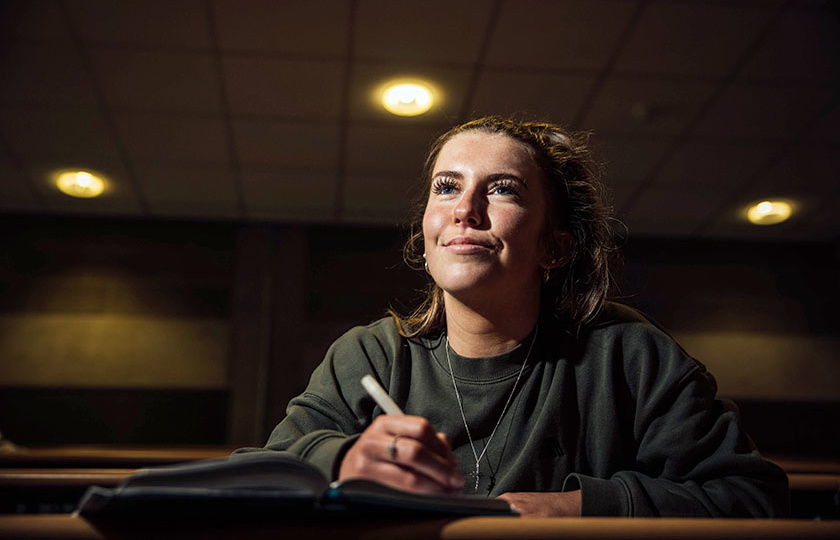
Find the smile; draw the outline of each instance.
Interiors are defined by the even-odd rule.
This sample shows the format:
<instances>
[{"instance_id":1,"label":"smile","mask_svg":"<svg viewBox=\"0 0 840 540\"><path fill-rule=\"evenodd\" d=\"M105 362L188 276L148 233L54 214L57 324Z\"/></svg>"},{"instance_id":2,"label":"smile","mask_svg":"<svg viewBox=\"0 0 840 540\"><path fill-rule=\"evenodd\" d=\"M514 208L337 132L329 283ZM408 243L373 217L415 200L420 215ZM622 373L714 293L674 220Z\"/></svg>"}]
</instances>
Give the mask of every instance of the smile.
<instances>
[{"instance_id":1,"label":"smile","mask_svg":"<svg viewBox=\"0 0 840 540\"><path fill-rule=\"evenodd\" d=\"M465 254L478 253L490 251L496 251L496 247L492 242L475 238L463 236L458 236L444 243L443 245L448 251L461 254Z\"/></svg>"}]
</instances>

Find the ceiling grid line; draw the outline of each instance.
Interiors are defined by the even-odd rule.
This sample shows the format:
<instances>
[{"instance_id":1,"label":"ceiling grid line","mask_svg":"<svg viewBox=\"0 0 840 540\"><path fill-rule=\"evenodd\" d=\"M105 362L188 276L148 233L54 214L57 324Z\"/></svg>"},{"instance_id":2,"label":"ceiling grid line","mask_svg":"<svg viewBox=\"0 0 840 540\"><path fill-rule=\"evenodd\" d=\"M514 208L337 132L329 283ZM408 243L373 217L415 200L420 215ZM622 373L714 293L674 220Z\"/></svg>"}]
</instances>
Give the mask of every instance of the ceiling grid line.
<instances>
[{"instance_id":1,"label":"ceiling grid line","mask_svg":"<svg viewBox=\"0 0 840 540\"><path fill-rule=\"evenodd\" d=\"M459 113L456 123L462 123L468 120L472 117L473 103L475 96L478 83L482 73L492 37L498 22L502 5L506 0L494 0L490 12L483 37L475 60L465 92L461 110Z\"/></svg>"},{"instance_id":2,"label":"ceiling grid line","mask_svg":"<svg viewBox=\"0 0 840 540\"><path fill-rule=\"evenodd\" d=\"M355 56L355 47L357 0L349 0L348 27L345 49L345 65L342 80L340 99L339 125L335 190L334 218L340 222L344 216L345 204L345 191L347 180L348 145L351 101L351 89L353 77L353 71Z\"/></svg>"},{"instance_id":3,"label":"ceiling grid line","mask_svg":"<svg viewBox=\"0 0 840 540\"><path fill-rule=\"evenodd\" d=\"M0 146L11 162L20 176L25 179L27 189L33 197L37 203L51 211L51 206L47 199L37 187L36 183L31 174L26 170L20 157L10 144L4 134L0 133Z\"/></svg>"},{"instance_id":4,"label":"ceiling grid line","mask_svg":"<svg viewBox=\"0 0 840 540\"><path fill-rule=\"evenodd\" d=\"M88 49L82 38L77 25L65 0L59 0L58 4L67 26L70 38L80 57L82 66L89 78L95 100L104 119L120 159L126 170L128 180L143 214L147 216L151 215L151 209L137 175L133 160L124 144L122 136L100 82L96 76Z\"/></svg>"},{"instance_id":5,"label":"ceiling grid line","mask_svg":"<svg viewBox=\"0 0 840 540\"><path fill-rule=\"evenodd\" d=\"M208 30L210 35L213 64L219 91L219 104L224 127L225 143L229 153L230 161L230 170L233 180L236 199L236 205L239 215L243 218L247 218L249 214L245 199L244 187L242 179L242 170L237 147L231 112L229 91L225 79L218 35L219 33L215 8L212 0L205 0L204 4L207 17Z\"/></svg>"}]
</instances>

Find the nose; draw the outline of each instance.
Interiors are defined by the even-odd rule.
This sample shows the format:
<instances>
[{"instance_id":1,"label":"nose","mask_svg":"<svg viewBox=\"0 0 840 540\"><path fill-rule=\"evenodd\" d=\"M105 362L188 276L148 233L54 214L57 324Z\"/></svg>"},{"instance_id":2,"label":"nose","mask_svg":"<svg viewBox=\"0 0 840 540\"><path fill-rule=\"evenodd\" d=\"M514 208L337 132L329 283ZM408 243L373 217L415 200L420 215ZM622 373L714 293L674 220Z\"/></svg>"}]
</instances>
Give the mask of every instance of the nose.
<instances>
[{"instance_id":1,"label":"nose","mask_svg":"<svg viewBox=\"0 0 840 540\"><path fill-rule=\"evenodd\" d=\"M454 209L454 217L456 224L462 224L474 227L478 226L483 222L482 214L484 210L484 206L479 194L474 190L469 190L464 192Z\"/></svg>"}]
</instances>

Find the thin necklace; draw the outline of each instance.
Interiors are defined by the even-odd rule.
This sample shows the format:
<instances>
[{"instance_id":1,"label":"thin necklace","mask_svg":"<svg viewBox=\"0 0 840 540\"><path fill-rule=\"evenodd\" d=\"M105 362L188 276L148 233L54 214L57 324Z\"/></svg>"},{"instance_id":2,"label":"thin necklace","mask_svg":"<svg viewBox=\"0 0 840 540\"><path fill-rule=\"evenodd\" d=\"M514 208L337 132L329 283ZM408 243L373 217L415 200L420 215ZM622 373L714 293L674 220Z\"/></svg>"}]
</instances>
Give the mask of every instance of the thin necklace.
<instances>
[{"instance_id":1,"label":"thin necklace","mask_svg":"<svg viewBox=\"0 0 840 540\"><path fill-rule=\"evenodd\" d=\"M510 394L496 423L481 453L477 453L465 414L462 399L456 383L449 352L450 347L447 333L445 346L447 362L459 408L468 438L469 443L475 459L475 491L478 490L480 479L480 463L486 453L491 441L497 430L501 422L512 399L519 381L523 373L537 338L538 330L538 324L535 329L533 338L527 354L517 376Z\"/></svg>"}]
</instances>

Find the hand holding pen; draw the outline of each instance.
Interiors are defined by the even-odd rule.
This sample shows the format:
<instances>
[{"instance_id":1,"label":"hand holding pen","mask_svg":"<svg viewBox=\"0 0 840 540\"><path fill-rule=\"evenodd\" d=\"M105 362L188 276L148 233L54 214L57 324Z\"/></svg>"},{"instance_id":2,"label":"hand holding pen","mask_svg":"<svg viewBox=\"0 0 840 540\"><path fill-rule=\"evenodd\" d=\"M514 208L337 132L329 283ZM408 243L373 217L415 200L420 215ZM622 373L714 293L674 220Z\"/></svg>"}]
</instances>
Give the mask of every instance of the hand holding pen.
<instances>
[{"instance_id":1,"label":"hand holding pen","mask_svg":"<svg viewBox=\"0 0 840 540\"><path fill-rule=\"evenodd\" d=\"M424 493L451 493L460 491L463 485L463 478L457 470L457 459L453 453L447 435L437 432L425 418L405 415L402 411L372 376L368 375L361 380L364 387L386 414L378 416L365 430L344 456L339 471L339 481L356 477L369 478L400 489Z\"/></svg>"}]
</instances>

